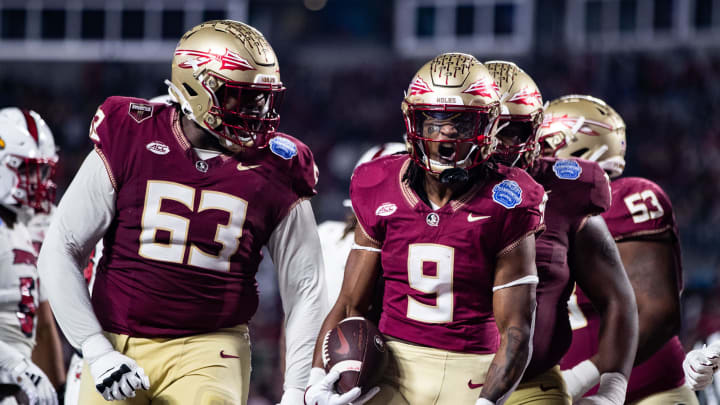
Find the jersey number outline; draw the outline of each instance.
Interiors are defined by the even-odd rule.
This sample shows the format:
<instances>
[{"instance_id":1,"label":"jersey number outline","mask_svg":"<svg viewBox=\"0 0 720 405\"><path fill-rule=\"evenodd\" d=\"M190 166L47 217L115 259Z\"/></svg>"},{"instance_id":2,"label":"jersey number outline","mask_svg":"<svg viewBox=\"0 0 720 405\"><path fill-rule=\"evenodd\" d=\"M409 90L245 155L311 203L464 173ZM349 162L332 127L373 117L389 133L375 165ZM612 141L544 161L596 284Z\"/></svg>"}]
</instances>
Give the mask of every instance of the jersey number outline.
<instances>
[{"instance_id":1,"label":"jersey number outline","mask_svg":"<svg viewBox=\"0 0 720 405\"><path fill-rule=\"evenodd\" d=\"M37 310L33 293L35 289L35 280L31 277L19 277L19 286L21 299L18 304L18 310L16 314L20 324L21 330L26 337L32 337L34 329L34 318Z\"/></svg>"},{"instance_id":2,"label":"jersey number outline","mask_svg":"<svg viewBox=\"0 0 720 405\"><path fill-rule=\"evenodd\" d=\"M575 285L572 293L567 302L567 304L569 319L570 324L573 331L584 328L588 326L588 320L582 311L582 310L578 304L577 285Z\"/></svg>"},{"instance_id":3,"label":"jersey number outline","mask_svg":"<svg viewBox=\"0 0 720 405\"><path fill-rule=\"evenodd\" d=\"M453 321L453 308L454 304L453 289L454 257L454 248L439 244L419 243L408 245L408 284L413 289L428 294L436 294L436 305L425 304L408 295L407 318L426 323L445 323ZM436 276L429 276L424 273L423 268L426 262L436 263Z\"/></svg>"},{"instance_id":4,"label":"jersey number outline","mask_svg":"<svg viewBox=\"0 0 720 405\"><path fill-rule=\"evenodd\" d=\"M651 189L647 189L640 192L629 195L623 199L632 217L634 223L638 224L653 219L661 218L664 214L664 210L655 193ZM646 203L649 198L650 204Z\"/></svg>"},{"instance_id":5,"label":"jersey number outline","mask_svg":"<svg viewBox=\"0 0 720 405\"><path fill-rule=\"evenodd\" d=\"M229 258L239 249L248 204L246 200L227 193L209 190L197 190L192 187L173 182L148 180L141 222L141 229L138 254L142 257L154 260L189 265L207 269L229 272L231 264ZM195 196L200 191L200 201L196 212L200 213L207 210L219 210L229 213L228 222L217 224L214 241L222 246L217 255L207 253L192 243L188 243L188 233L191 220L182 216L161 211L162 200L173 200L194 211ZM158 242L156 238L158 230L169 232L169 243ZM185 258L188 246L190 250Z\"/></svg>"}]
</instances>

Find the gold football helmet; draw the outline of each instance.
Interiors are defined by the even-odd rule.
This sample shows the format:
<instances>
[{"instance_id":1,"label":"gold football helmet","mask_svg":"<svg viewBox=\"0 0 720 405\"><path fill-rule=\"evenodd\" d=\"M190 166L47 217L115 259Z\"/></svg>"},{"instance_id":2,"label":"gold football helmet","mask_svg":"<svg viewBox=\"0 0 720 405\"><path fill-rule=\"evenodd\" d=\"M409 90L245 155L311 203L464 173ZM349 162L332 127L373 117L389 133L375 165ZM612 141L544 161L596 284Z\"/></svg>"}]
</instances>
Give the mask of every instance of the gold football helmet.
<instances>
[{"instance_id":1,"label":"gold football helmet","mask_svg":"<svg viewBox=\"0 0 720 405\"><path fill-rule=\"evenodd\" d=\"M246 146L265 147L277 128L279 121L278 109L285 89L280 79L278 61L271 46L259 31L244 23L228 20L217 20L203 23L191 29L178 42L172 62L171 80L166 82L169 87L169 94L181 107L184 114L214 135L229 142Z\"/></svg>"},{"instance_id":2,"label":"gold football helmet","mask_svg":"<svg viewBox=\"0 0 720 405\"><path fill-rule=\"evenodd\" d=\"M497 87L486 67L471 55L460 53L444 53L428 62L414 75L401 106L407 130L407 139L410 146L410 155L416 163L431 173L438 175L448 169L469 169L485 162L495 149L496 141L495 134L500 107Z\"/></svg>"},{"instance_id":3,"label":"gold football helmet","mask_svg":"<svg viewBox=\"0 0 720 405\"><path fill-rule=\"evenodd\" d=\"M532 78L514 63L505 61L488 61L485 65L493 77L500 90L501 112L498 127L498 136L500 140L492 159L509 166L517 166L523 168L529 167L539 154L539 145L537 141L537 132L543 122L543 105L541 93Z\"/></svg>"},{"instance_id":4,"label":"gold football helmet","mask_svg":"<svg viewBox=\"0 0 720 405\"><path fill-rule=\"evenodd\" d=\"M543 148L543 155L563 157L577 157L598 162L603 169L613 178L621 175L625 167L626 142L625 123L619 114L602 100L591 96L583 95L566 95L550 102L545 109L545 120L539 132L539 140Z\"/></svg>"}]
</instances>

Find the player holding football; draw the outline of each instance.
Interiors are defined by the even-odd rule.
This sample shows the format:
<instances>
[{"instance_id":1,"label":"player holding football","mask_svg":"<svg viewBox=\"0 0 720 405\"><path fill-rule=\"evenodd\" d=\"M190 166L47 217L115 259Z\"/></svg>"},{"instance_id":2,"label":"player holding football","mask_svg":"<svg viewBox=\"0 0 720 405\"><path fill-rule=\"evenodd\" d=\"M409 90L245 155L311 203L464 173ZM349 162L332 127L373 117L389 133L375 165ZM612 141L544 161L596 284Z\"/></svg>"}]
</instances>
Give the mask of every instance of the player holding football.
<instances>
[{"instance_id":1,"label":"player holding football","mask_svg":"<svg viewBox=\"0 0 720 405\"><path fill-rule=\"evenodd\" d=\"M51 162L43 158L39 145L43 137L52 136L48 127L39 115L32 111L2 109L0 113L0 387L0 398L19 389L15 396L20 401L27 401L32 404L56 404L58 400L53 384L59 387L64 383L61 349L51 310L46 298L44 284L41 288L36 267L37 253L30 233L24 222L35 212L40 212L46 206ZM14 404L15 400L6 398L2 404ZM14 111L20 113L19 119L13 115Z\"/></svg>"},{"instance_id":2,"label":"player holding football","mask_svg":"<svg viewBox=\"0 0 720 405\"><path fill-rule=\"evenodd\" d=\"M537 309L532 358L520 384L508 400L506 404L523 404L534 403L568 405L572 402L565 389L558 364L570 345L572 333L565 305L573 289L575 280L590 294L606 326L599 337L600 349L596 359L601 375L601 391L591 400L603 403L621 405L624 400L627 381L637 344L637 317L632 289L623 269L619 254L605 223L599 215L610 207L610 190L608 178L598 164L580 159L538 158L540 150L537 141L537 132L543 121L543 108L541 95L537 86L530 76L513 63L502 61L485 62L500 90L502 105L498 136L500 142L492 159L506 165L526 169L533 179L544 187L548 197L545 213L546 229L536 242L536 263L540 281L537 287Z\"/></svg>"},{"instance_id":3,"label":"player holding football","mask_svg":"<svg viewBox=\"0 0 720 405\"><path fill-rule=\"evenodd\" d=\"M471 55L449 52L427 62L414 76L402 105L412 153L379 158L358 167L352 177L350 193L354 211L358 219L354 245L347 262L341 294L325 321L317 341L310 386L305 394L306 405L361 403L377 392L371 388L358 402L359 386L340 396L331 388L340 370L334 369L325 375L320 349L326 332L347 316L365 315L376 277L383 277L385 286L379 330L386 336L392 358L379 393L368 402L374 404L493 404L514 388L528 362L534 317L536 273L534 261L535 234L542 229L543 190L523 170L491 166L487 161L495 146L499 99L493 81L486 68Z\"/></svg>"},{"instance_id":4,"label":"player holding football","mask_svg":"<svg viewBox=\"0 0 720 405\"><path fill-rule=\"evenodd\" d=\"M97 110L89 131L96 148L89 154L59 205L40 255L40 273L48 279L49 296L61 327L75 347L81 347L86 365L82 374L80 401L83 405L115 400L128 404L171 403L217 404L246 404L250 374L250 346L247 324L259 304L255 277L263 244L268 246L279 273L280 290L286 317L287 362L282 405L301 402L314 340L320 325L325 295L321 271L322 261L314 218L308 198L314 195L317 175L311 151L297 139L277 132L279 105L284 91L275 54L261 32L241 22L220 20L197 25L180 39L173 60L169 93L175 103L153 103L137 98L111 97ZM90 300L82 273L92 249L102 236L105 243Z\"/></svg>"},{"instance_id":5,"label":"player holding football","mask_svg":"<svg viewBox=\"0 0 720 405\"><path fill-rule=\"evenodd\" d=\"M546 109L546 120L540 131L545 154L563 158L578 157L598 162L612 179L612 206L602 215L616 243L637 301L639 325L639 337L638 348L628 385L626 403L640 404L697 403L695 395L684 385L682 364L685 354L676 334L680 326L680 293L682 289L682 275L678 234L670 200L660 187L647 179L631 177L617 179L623 172L625 165L624 157L626 148L625 125L621 117L603 101L590 96L568 95L552 101ZM605 329L598 313L588 299L589 292L579 287L570 298L569 305L573 335L572 344L560 367L569 370L576 378L569 380L571 390L580 394L597 383L598 365L595 360L598 349L598 331Z\"/></svg>"}]
</instances>

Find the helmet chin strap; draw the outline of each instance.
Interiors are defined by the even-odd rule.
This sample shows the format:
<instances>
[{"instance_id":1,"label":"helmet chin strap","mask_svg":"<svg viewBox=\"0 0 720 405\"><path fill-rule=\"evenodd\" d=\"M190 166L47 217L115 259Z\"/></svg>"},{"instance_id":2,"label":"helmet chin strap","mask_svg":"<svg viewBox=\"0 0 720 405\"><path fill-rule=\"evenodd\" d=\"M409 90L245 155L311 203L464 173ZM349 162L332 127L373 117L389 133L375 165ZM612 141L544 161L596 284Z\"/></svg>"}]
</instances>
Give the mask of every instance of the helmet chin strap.
<instances>
[{"instance_id":1,"label":"helmet chin strap","mask_svg":"<svg viewBox=\"0 0 720 405\"><path fill-rule=\"evenodd\" d=\"M615 178L621 175L623 171L625 166L625 159L619 156L615 156L599 162L598 163L603 170L607 172L610 178Z\"/></svg>"},{"instance_id":2,"label":"helmet chin strap","mask_svg":"<svg viewBox=\"0 0 720 405\"><path fill-rule=\"evenodd\" d=\"M168 93L172 100L180 105L184 115L201 126L202 128L202 123L198 122L197 118L195 116L192 111L191 105L187 99L183 95L179 88L172 83L171 81L166 79L164 82L168 87Z\"/></svg>"},{"instance_id":3,"label":"helmet chin strap","mask_svg":"<svg viewBox=\"0 0 720 405\"><path fill-rule=\"evenodd\" d=\"M468 161L474 152L478 149L477 145L472 145L471 149L468 152L466 156L463 160L456 162L454 166L444 164L435 160L430 159L429 155L426 154L424 150L422 151L425 155L431 169L435 170L440 169L437 171L442 172L449 169L460 168L464 169L464 166L467 165Z\"/></svg>"}]
</instances>

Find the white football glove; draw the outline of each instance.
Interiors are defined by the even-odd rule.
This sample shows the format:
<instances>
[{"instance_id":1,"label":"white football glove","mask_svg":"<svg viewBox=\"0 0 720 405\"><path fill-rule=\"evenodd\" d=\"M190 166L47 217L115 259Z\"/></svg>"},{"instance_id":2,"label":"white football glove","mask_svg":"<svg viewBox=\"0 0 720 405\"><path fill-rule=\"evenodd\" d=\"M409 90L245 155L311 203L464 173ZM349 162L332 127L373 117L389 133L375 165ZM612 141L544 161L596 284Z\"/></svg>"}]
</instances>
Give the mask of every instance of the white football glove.
<instances>
[{"instance_id":1,"label":"white football glove","mask_svg":"<svg viewBox=\"0 0 720 405\"><path fill-rule=\"evenodd\" d=\"M0 342L0 374L2 379L1 383L18 385L28 398L30 405L57 405L58 401L56 392L45 373L30 360L26 358L19 352L12 347L3 342Z\"/></svg>"},{"instance_id":2,"label":"white football glove","mask_svg":"<svg viewBox=\"0 0 720 405\"><path fill-rule=\"evenodd\" d=\"M702 390L712 383L713 379L713 375L717 370L720 363L720 343L715 343L707 347L690 351L686 356L683 362L683 368L685 376L685 384L694 391Z\"/></svg>"},{"instance_id":3,"label":"white football glove","mask_svg":"<svg viewBox=\"0 0 720 405\"><path fill-rule=\"evenodd\" d=\"M334 391L333 386L340 377L339 371L333 370L326 374L322 368L312 368L310 375L310 383L305 392L304 401L306 405L361 405L368 401L380 391L380 387L374 387L361 397L361 387L355 387L341 395Z\"/></svg>"},{"instance_id":4,"label":"white football glove","mask_svg":"<svg viewBox=\"0 0 720 405\"><path fill-rule=\"evenodd\" d=\"M149 389L150 385L149 380L144 371L134 360L114 350L109 341L101 334L91 336L82 345L84 357L88 364L98 392L108 401L119 400L136 397L135 391L139 389Z\"/></svg>"},{"instance_id":5,"label":"white football glove","mask_svg":"<svg viewBox=\"0 0 720 405\"><path fill-rule=\"evenodd\" d=\"M623 374L615 372L605 372L600 377L600 381L597 394L591 396L582 398L574 402L575 405L623 405L625 402L627 387L627 379Z\"/></svg>"}]
</instances>

